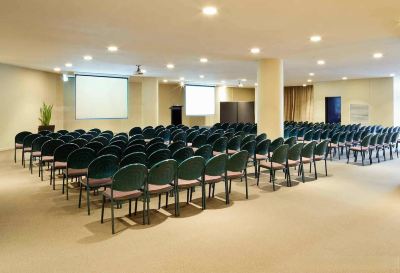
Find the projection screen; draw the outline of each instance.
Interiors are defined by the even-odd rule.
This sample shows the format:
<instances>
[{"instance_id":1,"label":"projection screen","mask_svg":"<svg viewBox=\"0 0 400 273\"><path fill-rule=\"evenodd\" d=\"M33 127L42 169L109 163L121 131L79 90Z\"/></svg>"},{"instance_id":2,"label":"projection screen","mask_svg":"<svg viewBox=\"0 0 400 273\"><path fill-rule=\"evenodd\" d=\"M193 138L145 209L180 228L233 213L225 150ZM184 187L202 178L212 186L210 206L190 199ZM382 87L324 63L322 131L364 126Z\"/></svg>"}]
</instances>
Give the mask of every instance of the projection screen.
<instances>
[{"instance_id":1,"label":"projection screen","mask_svg":"<svg viewBox=\"0 0 400 273\"><path fill-rule=\"evenodd\" d=\"M124 119L128 118L128 79L126 78L109 77L99 76L76 75L75 80L75 91L76 119Z\"/></svg>"},{"instance_id":2,"label":"projection screen","mask_svg":"<svg viewBox=\"0 0 400 273\"><path fill-rule=\"evenodd\" d=\"M215 115L215 86L205 86L185 85L185 110L187 116L200 116Z\"/></svg>"}]
</instances>

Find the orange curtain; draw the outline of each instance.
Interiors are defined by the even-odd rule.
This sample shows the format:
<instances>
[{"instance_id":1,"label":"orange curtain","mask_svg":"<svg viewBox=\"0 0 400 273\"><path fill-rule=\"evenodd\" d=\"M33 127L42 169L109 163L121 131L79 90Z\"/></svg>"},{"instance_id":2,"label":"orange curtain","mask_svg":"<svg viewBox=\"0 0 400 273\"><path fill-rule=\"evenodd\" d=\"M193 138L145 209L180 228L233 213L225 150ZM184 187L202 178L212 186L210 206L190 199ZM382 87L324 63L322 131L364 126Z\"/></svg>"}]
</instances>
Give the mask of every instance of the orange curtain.
<instances>
[{"instance_id":1,"label":"orange curtain","mask_svg":"<svg viewBox=\"0 0 400 273\"><path fill-rule=\"evenodd\" d=\"M300 86L292 86L284 88L284 110L285 120L290 121L312 121L313 115L312 117L313 111L313 86L311 85L306 87Z\"/></svg>"}]
</instances>

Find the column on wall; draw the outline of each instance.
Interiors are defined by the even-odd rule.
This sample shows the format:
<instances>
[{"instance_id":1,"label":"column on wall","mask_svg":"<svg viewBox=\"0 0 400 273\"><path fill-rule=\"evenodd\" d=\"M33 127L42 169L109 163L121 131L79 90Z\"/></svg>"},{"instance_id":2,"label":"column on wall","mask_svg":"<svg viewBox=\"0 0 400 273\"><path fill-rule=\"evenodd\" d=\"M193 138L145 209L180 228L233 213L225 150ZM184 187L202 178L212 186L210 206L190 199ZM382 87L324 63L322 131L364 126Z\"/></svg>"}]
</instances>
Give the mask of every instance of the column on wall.
<instances>
[{"instance_id":1,"label":"column on wall","mask_svg":"<svg viewBox=\"0 0 400 273\"><path fill-rule=\"evenodd\" d=\"M283 118L284 102L283 91L284 87L283 78L283 61L279 59L263 59L259 61L257 76L258 87L256 89L255 109L256 115L256 121L258 125L258 133L267 133L268 137L272 139L283 136Z\"/></svg>"},{"instance_id":2,"label":"column on wall","mask_svg":"<svg viewBox=\"0 0 400 273\"><path fill-rule=\"evenodd\" d=\"M151 77L144 77L142 80L141 108L142 112L142 126L155 126L159 124L158 114L159 110L159 96L158 79Z\"/></svg>"}]
</instances>

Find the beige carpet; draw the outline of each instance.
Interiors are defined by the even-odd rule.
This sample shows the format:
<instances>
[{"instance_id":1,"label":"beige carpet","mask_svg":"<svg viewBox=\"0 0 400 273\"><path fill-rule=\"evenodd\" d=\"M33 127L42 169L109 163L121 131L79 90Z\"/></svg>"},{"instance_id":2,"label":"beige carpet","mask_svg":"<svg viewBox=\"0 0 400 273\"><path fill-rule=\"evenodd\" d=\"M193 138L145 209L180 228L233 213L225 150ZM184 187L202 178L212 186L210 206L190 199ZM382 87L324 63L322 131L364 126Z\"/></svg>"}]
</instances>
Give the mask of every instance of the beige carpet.
<instances>
[{"instance_id":1,"label":"beige carpet","mask_svg":"<svg viewBox=\"0 0 400 273\"><path fill-rule=\"evenodd\" d=\"M106 222L100 225L100 209L99 196L93 198L92 215L87 217L85 208L77 209L78 194L76 190L72 190L69 202L61 193L59 183L55 192L50 188L48 174L42 183L37 176L37 168L32 175L18 163L13 164L11 152L1 152L0 160L0 272L308 272L400 272L400 177L399 173L400 159L364 167L353 165L346 165L344 160L329 162L329 177L323 176L322 163L319 167L320 177L317 181L310 179L305 183L296 183L290 188L282 186L275 193L267 182L268 175L263 175L260 187L255 186L255 180L250 178L250 199L245 201L243 184L237 181L233 185L231 203L228 207L219 199L207 200L208 210L200 210L199 190L195 196L194 205L182 204L180 219L168 215L168 211L172 213L172 205L164 212L155 212L156 199L152 200L151 226L142 226L140 214L132 219L117 219L117 235L111 236L110 209L106 209ZM127 204L117 211L118 216L127 215ZM217 187L217 194L222 197L222 184ZM182 192L181 201L186 197Z\"/></svg>"}]
</instances>

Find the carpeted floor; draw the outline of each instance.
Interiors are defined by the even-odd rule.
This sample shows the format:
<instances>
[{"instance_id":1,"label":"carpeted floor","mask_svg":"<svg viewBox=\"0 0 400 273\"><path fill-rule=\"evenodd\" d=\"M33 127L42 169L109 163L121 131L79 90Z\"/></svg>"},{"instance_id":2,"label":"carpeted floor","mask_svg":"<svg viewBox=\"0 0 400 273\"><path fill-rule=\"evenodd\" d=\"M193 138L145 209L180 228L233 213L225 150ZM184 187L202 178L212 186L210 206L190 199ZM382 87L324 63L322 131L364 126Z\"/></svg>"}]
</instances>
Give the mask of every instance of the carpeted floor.
<instances>
[{"instance_id":1,"label":"carpeted floor","mask_svg":"<svg viewBox=\"0 0 400 273\"><path fill-rule=\"evenodd\" d=\"M216 272L361 272L400 272L400 176L399 172L400 160L396 159L364 167L339 161L328 162L328 177L323 176L323 163L319 165L319 180L309 178L305 184L296 182L291 188L282 185L274 193L266 175L262 176L260 188L256 186L254 179L250 179L250 199L245 201L243 182L235 181L232 190L230 206L226 206L222 199L223 184L217 186L218 199L207 200L208 209L201 212L198 190L191 206L182 202L181 217L173 218L173 205L156 212L157 200L152 199L151 226L142 226L140 213L131 219L124 217L116 221L117 234L111 235L110 211L108 206L106 210L106 222L100 225L100 195L93 198L92 215L88 217L85 207L77 209L78 192L72 189L69 201L61 193L60 180L55 192L50 188L48 174L42 183L37 176L37 168L32 175L19 164L13 164L11 152L0 152L0 272ZM117 216L127 216L127 204L122 209L116 210ZM283 176L279 173L279 179L283 183ZM181 201L186 199L182 192Z\"/></svg>"}]
</instances>

